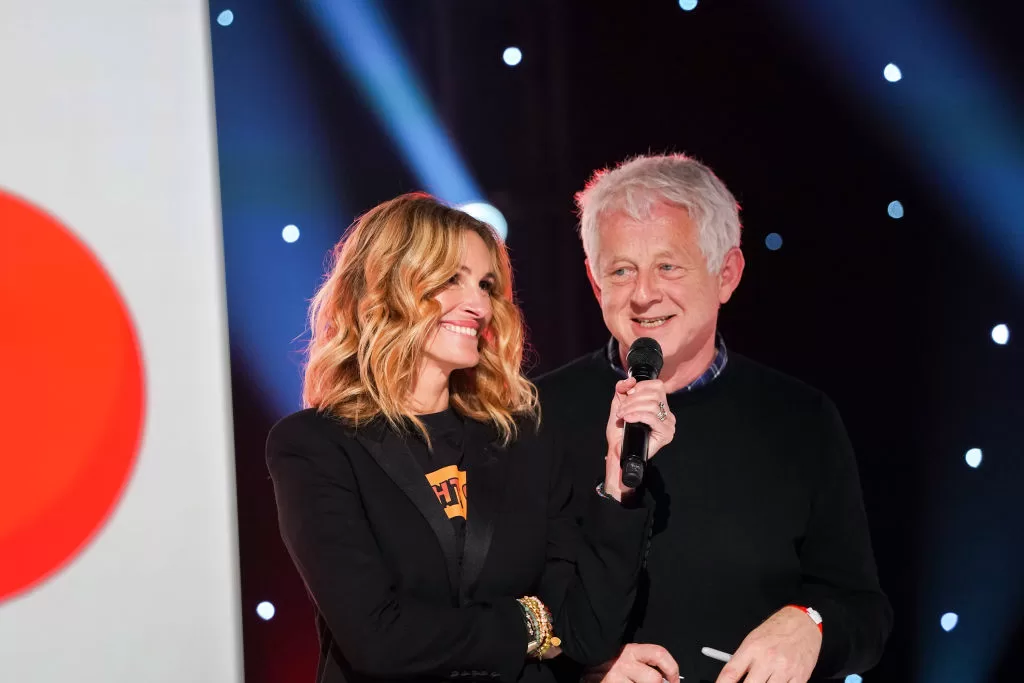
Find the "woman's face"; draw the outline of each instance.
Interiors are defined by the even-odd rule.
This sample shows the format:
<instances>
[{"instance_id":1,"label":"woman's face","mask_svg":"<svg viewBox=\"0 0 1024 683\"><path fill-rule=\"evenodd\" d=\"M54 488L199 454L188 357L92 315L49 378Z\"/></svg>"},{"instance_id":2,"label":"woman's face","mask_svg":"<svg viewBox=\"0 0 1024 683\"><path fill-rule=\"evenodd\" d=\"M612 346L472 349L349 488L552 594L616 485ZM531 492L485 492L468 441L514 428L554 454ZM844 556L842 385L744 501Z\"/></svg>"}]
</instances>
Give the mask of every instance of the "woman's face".
<instances>
[{"instance_id":1,"label":"woman's face","mask_svg":"<svg viewBox=\"0 0 1024 683\"><path fill-rule=\"evenodd\" d=\"M457 369L475 367L479 361L479 338L490 323L492 315L492 293L495 283L491 255L484 240L475 232L468 229L465 233L465 251L460 269L441 292L435 297L441 306L442 316L436 331L427 343L425 358L428 364L432 364L447 373Z\"/></svg>"}]
</instances>

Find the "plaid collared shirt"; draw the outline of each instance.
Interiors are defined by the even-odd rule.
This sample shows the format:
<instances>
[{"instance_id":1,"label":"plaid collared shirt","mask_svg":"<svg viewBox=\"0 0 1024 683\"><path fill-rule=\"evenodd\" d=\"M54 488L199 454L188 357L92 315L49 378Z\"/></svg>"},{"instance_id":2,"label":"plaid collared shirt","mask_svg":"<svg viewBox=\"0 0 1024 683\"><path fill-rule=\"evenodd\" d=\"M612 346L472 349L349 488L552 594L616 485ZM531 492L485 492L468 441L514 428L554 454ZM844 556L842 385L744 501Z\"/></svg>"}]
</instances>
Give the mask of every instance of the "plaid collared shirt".
<instances>
[{"instance_id":1,"label":"plaid collared shirt","mask_svg":"<svg viewBox=\"0 0 1024 683\"><path fill-rule=\"evenodd\" d=\"M728 359L727 349L721 334L716 333L716 354L710 366L698 377L686 386L672 393L688 392L711 383L719 376L726 366ZM620 365L619 348L617 340L612 336L606 347L606 353L609 364L614 371L624 378L628 376Z\"/></svg>"}]
</instances>

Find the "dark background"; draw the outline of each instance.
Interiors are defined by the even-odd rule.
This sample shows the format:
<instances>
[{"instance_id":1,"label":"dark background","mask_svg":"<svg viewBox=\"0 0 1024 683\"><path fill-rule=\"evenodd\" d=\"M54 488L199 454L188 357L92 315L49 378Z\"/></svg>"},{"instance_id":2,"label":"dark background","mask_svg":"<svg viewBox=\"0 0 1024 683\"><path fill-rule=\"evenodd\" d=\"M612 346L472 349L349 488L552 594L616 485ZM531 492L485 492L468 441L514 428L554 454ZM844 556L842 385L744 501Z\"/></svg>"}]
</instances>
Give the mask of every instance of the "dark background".
<instances>
[{"instance_id":1,"label":"dark background","mask_svg":"<svg viewBox=\"0 0 1024 683\"><path fill-rule=\"evenodd\" d=\"M392 34L387 47L404 54L428 107L482 193L506 215L518 296L529 326L533 377L596 347L608 338L585 275L572 198L593 171L641 152L686 152L712 166L741 202L747 269L739 291L721 313L720 327L730 347L823 389L838 404L857 452L881 580L895 607L896 626L883 661L864 681L1018 681L1024 662L1024 517L1021 425L1024 421L1022 286L1024 246L1023 50L1013 3L957 5L934 2L751 2L704 0L689 13L672 1L338 0L333 4L377 10ZM356 215L401 192L432 188L412 167L359 78L338 56L337 40L311 6L333 3L242 0L211 9L232 362L247 683L311 681L317 657L311 605L279 539L272 490L262 455L267 430L278 418L298 408L306 306L322 275L327 251ZM510 44L522 48L523 63L510 69L500 57ZM998 322L1010 326L1009 345L995 345L989 333ZM903 81L889 84L881 75L890 60L903 68ZM260 620L254 607L266 599L278 608L273 620ZM980 468L968 468L963 455L972 446L984 450ZM945 611L959 614L959 625L947 634L938 623ZM302 236L293 245L281 240L282 227L297 224ZM764 238L773 231L783 238L781 250L767 250ZM907 214L895 221L885 208L899 199ZM229 27L215 22L225 8L235 15Z\"/></svg>"}]
</instances>

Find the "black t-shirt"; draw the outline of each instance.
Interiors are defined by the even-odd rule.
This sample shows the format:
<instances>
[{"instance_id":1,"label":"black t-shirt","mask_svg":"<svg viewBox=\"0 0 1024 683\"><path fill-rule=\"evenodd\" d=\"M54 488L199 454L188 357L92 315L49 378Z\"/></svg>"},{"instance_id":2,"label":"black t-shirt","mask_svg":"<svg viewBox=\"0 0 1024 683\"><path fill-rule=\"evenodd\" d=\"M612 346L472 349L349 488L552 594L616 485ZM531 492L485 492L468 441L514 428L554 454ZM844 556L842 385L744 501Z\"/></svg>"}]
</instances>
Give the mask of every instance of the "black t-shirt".
<instances>
[{"instance_id":1,"label":"black t-shirt","mask_svg":"<svg viewBox=\"0 0 1024 683\"><path fill-rule=\"evenodd\" d=\"M417 416L426 427L431 439L432 451L428 449L421 437L409 440L410 449L422 468L440 504L451 521L455 532L457 558L461 568L468 510L466 495L466 473L463 469L463 450L465 426L463 418L449 408L441 412Z\"/></svg>"}]
</instances>

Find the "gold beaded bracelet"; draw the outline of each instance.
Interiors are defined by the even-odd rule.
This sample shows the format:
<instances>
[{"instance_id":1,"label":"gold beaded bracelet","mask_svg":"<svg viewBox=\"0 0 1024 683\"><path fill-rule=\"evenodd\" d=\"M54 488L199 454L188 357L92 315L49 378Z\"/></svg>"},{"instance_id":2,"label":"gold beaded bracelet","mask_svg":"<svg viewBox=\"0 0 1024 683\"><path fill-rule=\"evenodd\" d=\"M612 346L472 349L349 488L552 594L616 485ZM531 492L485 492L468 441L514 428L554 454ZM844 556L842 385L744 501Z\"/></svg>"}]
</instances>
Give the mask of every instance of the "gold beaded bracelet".
<instances>
[{"instance_id":1,"label":"gold beaded bracelet","mask_svg":"<svg viewBox=\"0 0 1024 683\"><path fill-rule=\"evenodd\" d=\"M528 633L528 643L527 654L533 654L539 646L540 642L539 635L539 628L535 618L531 609L526 606L523 602L517 600L521 610Z\"/></svg>"},{"instance_id":2,"label":"gold beaded bracelet","mask_svg":"<svg viewBox=\"0 0 1024 683\"><path fill-rule=\"evenodd\" d=\"M532 618L532 624L527 624L531 634L529 653L540 659L552 647L560 647L561 639L553 635L553 624L550 610L537 598L533 596L525 596L518 599L519 604L528 611Z\"/></svg>"}]
</instances>

